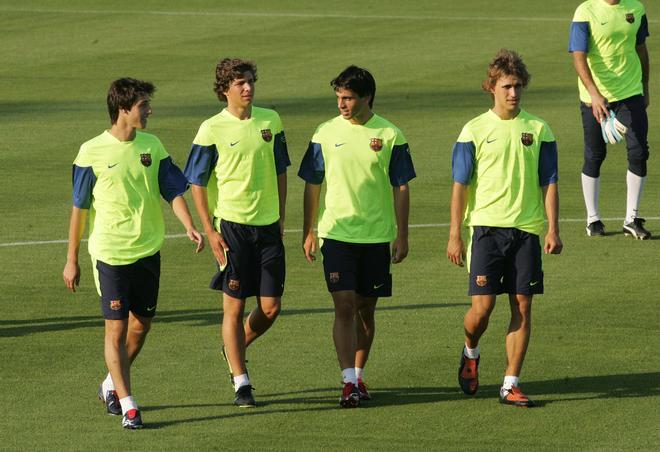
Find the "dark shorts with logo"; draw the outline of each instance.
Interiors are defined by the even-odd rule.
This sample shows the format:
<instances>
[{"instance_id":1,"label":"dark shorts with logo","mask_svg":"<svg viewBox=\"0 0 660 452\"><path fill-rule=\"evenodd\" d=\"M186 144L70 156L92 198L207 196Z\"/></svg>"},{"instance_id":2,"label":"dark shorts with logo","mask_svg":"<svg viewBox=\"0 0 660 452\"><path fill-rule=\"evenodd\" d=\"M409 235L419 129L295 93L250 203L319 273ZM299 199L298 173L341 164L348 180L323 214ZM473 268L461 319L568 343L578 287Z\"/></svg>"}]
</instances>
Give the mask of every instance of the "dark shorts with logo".
<instances>
[{"instance_id":1,"label":"dark shorts with logo","mask_svg":"<svg viewBox=\"0 0 660 452\"><path fill-rule=\"evenodd\" d=\"M530 295L543 293L543 282L542 257L539 236L513 228L506 228L477 226L473 227L469 279L469 295L489 295L505 293L512 294Z\"/></svg>"},{"instance_id":2,"label":"dark shorts with logo","mask_svg":"<svg viewBox=\"0 0 660 452\"><path fill-rule=\"evenodd\" d=\"M390 271L390 265L391 259L389 243L365 244L350 243L331 239L324 239L321 247L325 277L329 293L344 290L352 290L365 297L390 297L392 292L392 279Z\"/></svg>"},{"instance_id":3,"label":"dark shorts with logo","mask_svg":"<svg viewBox=\"0 0 660 452\"><path fill-rule=\"evenodd\" d=\"M101 307L104 318L108 320L121 320L129 317L129 311L139 316L151 318L155 316L159 289L160 267L160 252L150 256L127 265L110 265L100 261L96 261L96 266L101 294Z\"/></svg>"},{"instance_id":4,"label":"dark shorts with logo","mask_svg":"<svg viewBox=\"0 0 660 452\"><path fill-rule=\"evenodd\" d=\"M285 252L280 231L279 222L263 226L252 226L221 220L220 226L222 235L229 248L227 255L228 263L225 269L216 273L211 280L210 289L220 290L232 297L242 299L252 296L281 297L284 291L285 275Z\"/></svg>"}]
</instances>

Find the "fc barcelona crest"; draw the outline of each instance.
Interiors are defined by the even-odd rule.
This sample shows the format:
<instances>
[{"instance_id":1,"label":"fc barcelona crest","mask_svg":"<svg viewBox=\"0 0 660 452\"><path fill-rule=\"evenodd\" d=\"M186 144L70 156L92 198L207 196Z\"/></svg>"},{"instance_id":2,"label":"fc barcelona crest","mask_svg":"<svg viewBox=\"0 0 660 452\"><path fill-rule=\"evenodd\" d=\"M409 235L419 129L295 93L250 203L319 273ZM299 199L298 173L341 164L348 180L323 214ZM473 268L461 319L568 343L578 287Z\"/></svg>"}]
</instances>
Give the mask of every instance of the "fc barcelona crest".
<instances>
[{"instance_id":1,"label":"fc barcelona crest","mask_svg":"<svg viewBox=\"0 0 660 452\"><path fill-rule=\"evenodd\" d=\"M330 283L334 284L338 283L340 278L339 273L340 272L330 272L329 275L329 279Z\"/></svg>"},{"instance_id":2,"label":"fc barcelona crest","mask_svg":"<svg viewBox=\"0 0 660 452\"><path fill-rule=\"evenodd\" d=\"M229 279L228 284L228 288L233 291L238 291L240 287L240 282L239 280Z\"/></svg>"},{"instance_id":3,"label":"fc barcelona crest","mask_svg":"<svg viewBox=\"0 0 660 452\"><path fill-rule=\"evenodd\" d=\"M522 133L521 136L521 141L524 146L528 146L532 145L533 141L533 134L529 133Z\"/></svg>"},{"instance_id":4,"label":"fc barcelona crest","mask_svg":"<svg viewBox=\"0 0 660 452\"><path fill-rule=\"evenodd\" d=\"M147 153L145 154L140 154L140 158L141 162L145 167L149 167L152 163L151 153Z\"/></svg>"},{"instance_id":5,"label":"fc barcelona crest","mask_svg":"<svg viewBox=\"0 0 660 452\"><path fill-rule=\"evenodd\" d=\"M270 142L272 139L273 138L272 133L270 129L262 129L261 132L262 137L266 142Z\"/></svg>"},{"instance_id":6,"label":"fc barcelona crest","mask_svg":"<svg viewBox=\"0 0 660 452\"><path fill-rule=\"evenodd\" d=\"M122 310L121 309L121 300L111 300L110 303L110 309L114 311Z\"/></svg>"},{"instance_id":7,"label":"fc barcelona crest","mask_svg":"<svg viewBox=\"0 0 660 452\"><path fill-rule=\"evenodd\" d=\"M633 24L635 20L634 14L632 13L627 13L626 16L626 21L631 24Z\"/></svg>"},{"instance_id":8,"label":"fc barcelona crest","mask_svg":"<svg viewBox=\"0 0 660 452\"><path fill-rule=\"evenodd\" d=\"M485 287L487 284L488 283L486 275L477 275L476 278L476 282L477 286L481 287Z\"/></svg>"},{"instance_id":9,"label":"fc barcelona crest","mask_svg":"<svg viewBox=\"0 0 660 452\"><path fill-rule=\"evenodd\" d=\"M371 138L370 143L370 147L373 151L377 152L382 150L382 139L378 138Z\"/></svg>"}]
</instances>

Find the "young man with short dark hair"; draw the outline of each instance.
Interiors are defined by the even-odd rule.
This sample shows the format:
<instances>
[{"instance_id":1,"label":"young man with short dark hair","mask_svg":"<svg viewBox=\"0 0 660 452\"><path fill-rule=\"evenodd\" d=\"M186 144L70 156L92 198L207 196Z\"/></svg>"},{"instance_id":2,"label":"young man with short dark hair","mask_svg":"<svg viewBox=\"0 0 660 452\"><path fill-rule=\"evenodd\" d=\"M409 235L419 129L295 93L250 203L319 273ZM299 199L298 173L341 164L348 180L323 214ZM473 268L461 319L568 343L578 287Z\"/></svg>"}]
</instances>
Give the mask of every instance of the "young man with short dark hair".
<instances>
[{"instance_id":1,"label":"young man with short dark hair","mask_svg":"<svg viewBox=\"0 0 660 452\"><path fill-rule=\"evenodd\" d=\"M285 279L285 257L282 239L284 225L286 192L286 169L290 164L282 123L276 111L253 106L257 72L256 65L250 61L225 58L218 63L216 69L215 91L219 99L228 105L218 114L203 122L194 140L184 173L192 185L192 192L195 204L219 268L211 283L211 289L223 291L222 352L228 364L235 393L235 405L242 407L256 407L245 363L245 351L250 344L270 328L279 314ZM246 297L257 296L257 305L243 324Z\"/></svg>"},{"instance_id":2,"label":"young man with short dark hair","mask_svg":"<svg viewBox=\"0 0 660 452\"><path fill-rule=\"evenodd\" d=\"M505 404L530 407L535 404L519 389L519 377L531 332L531 311L533 295L543 293L542 253L539 237L544 228L544 209L549 223L544 246L545 253L559 254L562 249L558 226L557 147L552 131L543 120L521 109L520 104L523 90L531 79L526 67L517 52L502 49L490 63L487 77L482 86L493 98L493 108L465 124L453 149L452 170L454 180L451 204L451 224L446 256L455 264L463 267L466 255L461 233L461 223L470 228L468 259L470 307L464 318L465 345L462 351L458 375L459 385L466 394L473 395L478 391L479 340L485 331L498 294L509 293L511 318L506 338L507 365L499 400Z\"/></svg>"},{"instance_id":3,"label":"young man with short dark hair","mask_svg":"<svg viewBox=\"0 0 660 452\"><path fill-rule=\"evenodd\" d=\"M402 262L408 254L409 181L416 176L406 139L397 127L372 111L376 88L374 77L365 69L350 65L330 83L335 92L340 115L320 125L314 134L301 164L298 175L305 180L304 204L303 251L308 261L313 263L318 246L318 238L322 238L323 265L327 287L333 299L335 310L333 336L344 385L339 405L344 408L358 407L361 401L371 398L364 382L364 370L375 334L375 309L378 298L391 296L392 284L389 264ZM324 205L320 206L321 185L325 179L327 186ZM318 216L318 235L315 231Z\"/></svg>"},{"instance_id":4,"label":"young man with short dark hair","mask_svg":"<svg viewBox=\"0 0 660 452\"><path fill-rule=\"evenodd\" d=\"M160 249L163 242L165 229L160 202L160 196L170 203L175 214L185 228L188 236L197 245L196 253L203 249L203 238L195 228L183 195L189 185L156 136L142 132L151 113L150 99L156 89L151 83L130 78L122 78L111 83L107 98L108 109L112 124L110 129L82 145L73 165L73 208L70 222L67 261L63 273L65 284L73 293L80 280L79 249L87 217L90 223L89 252L92 258L96 286L101 299L101 307L105 321L105 359L109 372L97 392L110 414L123 415L122 425L130 430L143 427L140 413L131 392L130 367L143 346L156 311L160 272Z\"/></svg>"}]
</instances>

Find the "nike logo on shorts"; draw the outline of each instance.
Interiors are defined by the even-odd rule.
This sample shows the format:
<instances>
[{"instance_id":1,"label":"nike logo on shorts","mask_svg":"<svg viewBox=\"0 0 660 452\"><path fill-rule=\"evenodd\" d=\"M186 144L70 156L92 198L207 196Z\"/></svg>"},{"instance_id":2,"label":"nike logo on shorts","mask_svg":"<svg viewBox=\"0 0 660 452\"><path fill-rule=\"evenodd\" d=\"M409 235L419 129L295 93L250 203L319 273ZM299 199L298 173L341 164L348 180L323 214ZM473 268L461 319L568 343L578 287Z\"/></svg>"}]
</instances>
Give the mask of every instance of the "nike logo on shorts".
<instances>
[{"instance_id":1,"label":"nike logo on shorts","mask_svg":"<svg viewBox=\"0 0 660 452\"><path fill-rule=\"evenodd\" d=\"M534 282L530 282L529 286L530 284L530 286L534 286L538 284L539 284L540 281L532 281Z\"/></svg>"},{"instance_id":2,"label":"nike logo on shorts","mask_svg":"<svg viewBox=\"0 0 660 452\"><path fill-rule=\"evenodd\" d=\"M373 289L375 289L375 290L380 288L384 286L384 283L379 285L375 285L374 284Z\"/></svg>"},{"instance_id":3,"label":"nike logo on shorts","mask_svg":"<svg viewBox=\"0 0 660 452\"><path fill-rule=\"evenodd\" d=\"M154 310L156 308L155 304L154 306L148 307L145 309L150 312Z\"/></svg>"}]
</instances>

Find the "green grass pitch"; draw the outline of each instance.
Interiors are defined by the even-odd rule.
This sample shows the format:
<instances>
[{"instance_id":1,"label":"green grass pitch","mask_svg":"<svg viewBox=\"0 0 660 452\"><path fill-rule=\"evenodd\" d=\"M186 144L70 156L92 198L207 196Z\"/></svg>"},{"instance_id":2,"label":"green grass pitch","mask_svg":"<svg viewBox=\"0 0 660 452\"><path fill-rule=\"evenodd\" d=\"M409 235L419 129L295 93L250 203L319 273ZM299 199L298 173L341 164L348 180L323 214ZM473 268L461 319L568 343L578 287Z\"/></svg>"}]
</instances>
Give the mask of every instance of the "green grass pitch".
<instances>
[{"instance_id":1,"label":"green grass pitch","mask_svg":"<svg viewBox=\"0 0 660 452\"><path fill-rule=\"evenodd\" d=\"M334 2L281 0L168 2L164 1L1 0L0 11L3 63L0 67L0 147L2 155L0 217L0 409L0 449L17 450L223 450L592 449L596 450L657 449L660 444L660 294L660 241L635 242L619 232L625 208L625 148L614 145L603 167L601 205L610 235L599 240L585 237L580 179L582 144L576 81L567 47L570 20L579 1L376 1ZM140 432L123 431L119 419L106 416L94 393L105 372L102 357L102 321L85 248L81 252L83 280L78 294L68 294L60 278L66 255L66 237L70 207L70 166L80 144L108 127L104 95L111 80L121 76L145 78L158 85L149 130L159 136L175 159L183 165L199 123L222 108L211 90L215 63L222 56L254 58L260 71L255 104L277 109L284 120L292 162L286 223L288 277L282 314L272 330L247 351L259 408L247 411L232 407L233 396L219 351L220 296L205 288L212 273L211 253L195 256L190 243L180 237L165 240L158 319L133 370L134 392L148 428ZM560 155L561 235L566 247L562 255L545 258L546 294L535 300L533 333L520 384L541 406L530 411L501 406L496 400L504 366L504 333L509 319L506 300L499 302L482 343L481 390L475 398L462 396L455 376L462 339L462 319L468 305L466 274L445 259L451 176L451 147L464 123L490 107L490 98L479 89L489 59L502 47L519 50L533 76L522 107L548 121L557 137ZM320 263L308 266L300 251L303 185L295 174L314 126L338 113L328 81L349 64L364 65L374 73L378 86L374 110L401 127L409 141L419 177L411 183L410 256L394 269L394 296L379 303L376 338L366 375L375 400L358 410L337 409L340 376L331 339L332 303L324 287ZM649 173L641 208L649 229L660 236L660 167L658 163L660 112L660 5L645 0L650 26L651 89ZM165 215L169 234L182 232L169 209Z\"/></svg>"}]
</instances>

